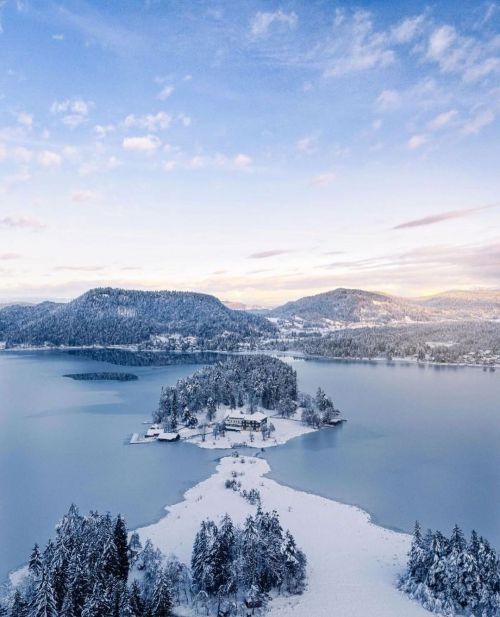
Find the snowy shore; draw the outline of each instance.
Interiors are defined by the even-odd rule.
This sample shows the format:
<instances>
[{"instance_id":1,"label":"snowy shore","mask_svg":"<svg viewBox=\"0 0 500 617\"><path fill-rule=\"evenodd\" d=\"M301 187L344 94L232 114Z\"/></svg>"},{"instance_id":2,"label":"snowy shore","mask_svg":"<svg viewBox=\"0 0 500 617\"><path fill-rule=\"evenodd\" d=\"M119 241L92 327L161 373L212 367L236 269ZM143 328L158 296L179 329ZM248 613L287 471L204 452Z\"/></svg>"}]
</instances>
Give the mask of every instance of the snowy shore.
<instances>
[{"instance_id":1,"label":"snowy shore","mask_svg":"<svg viewBox=\"0 0 500 617\"><path fill-rule=\"evenodd\" d=\"M202 520L209 518L217 521L227 512L236 523L242 523L247 515L255 513L256 508L235 491L225 488L225 482L235 471L242 490L256 489L260 492L263 510L277 510L284 528L289 528L308 559L308 588L302 596L278 597L272 600L269 617L329 617L336 615L348 617L423 617L430 614L396 589L395 584L398 574L403 571L410 542L410 536L379 527L371 523L369 515L358 508L286 487L265 476L270 470L268 463L261 458L228 456L222 459L213 475L187 491L182 502L166 508L167 515L158 522L138 530L143 543L148 537L167 555L174 554L185 563L189 563L193 541Z\"/></svg>"},{"instance_id":2,"label":"snowy shore","mask_svg":"<svg viewBox=\"0 0 500 617\"><path fill-rule=\"evenodd\" d=\"M185 437L186 441L206 449L232 449L236 447L267 448L284 444L290 440L299 436L319 430L308 426L297 420L280 418L281 417L271 417L270 422L274 425L275 429L271 436L265 439L260 431L248 432L250 431L226 431L224 435L219 435L215 438L212 433L206 433L204 442L199 432L196 428L193 432L198 433L190 438L184 428L180 431L181 437Z\"/></svg>"}]
</instances>

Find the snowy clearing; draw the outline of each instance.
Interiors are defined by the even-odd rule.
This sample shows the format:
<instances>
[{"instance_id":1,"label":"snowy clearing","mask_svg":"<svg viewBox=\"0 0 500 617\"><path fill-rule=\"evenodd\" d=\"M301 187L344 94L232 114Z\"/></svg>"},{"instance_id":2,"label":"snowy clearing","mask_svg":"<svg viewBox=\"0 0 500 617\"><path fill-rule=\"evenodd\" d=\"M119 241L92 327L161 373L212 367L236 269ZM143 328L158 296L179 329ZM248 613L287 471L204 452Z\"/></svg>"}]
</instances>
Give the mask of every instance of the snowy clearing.
<instances>
[{"instance_id":1,"label":"snowy clearing","mask_svg":"<svg viewBox=\"0 0 500 617\"><path fill-rule=\"evenodd\" d=\"M250 457L224 457L213 475L186 492L184 501L166 508L168 514L157 523L138 530L143 542L148 538L167 555L174 554L189 564L194 537L203 519L210 518L217 521L227 512L237 524L242 523L247 515L255 513L256 508L235 491L225 488L225 482L235 470L242 490L258 489L264 510L278 510L283 527L289 528L308 558L308 588L302 596L278 597L273 600L268 613L270 617L330 617L334 615L345 617L423 617L430 614L395 588L395 584L398 574L403 571L411 537L373 525L368 514L357 508L283 486L265 476L270 470L268 463L262 459Z\"/></svg>"},{"instance_id":2,"label":"snowy clearing","mask_svg":"<svg viewBox=\"0 0 500 617\"><path fill-rule=\"evenodd\" d=\"M318 430L300 423L300 421L275 417L270 417L269 420L274 426L275 430L269 438L264 439L260 431L233 431L227 430L224 436L220 435L214 438L213 434L207 432L204 442L198 428L195 432L199 434L185 439L187 441L203 448L212 449L231 449L235 447L269 448L274 446L281 445L294 438ZM181 430L179 434L184 435L184 430Z\"/></svg>"}]
</instances>

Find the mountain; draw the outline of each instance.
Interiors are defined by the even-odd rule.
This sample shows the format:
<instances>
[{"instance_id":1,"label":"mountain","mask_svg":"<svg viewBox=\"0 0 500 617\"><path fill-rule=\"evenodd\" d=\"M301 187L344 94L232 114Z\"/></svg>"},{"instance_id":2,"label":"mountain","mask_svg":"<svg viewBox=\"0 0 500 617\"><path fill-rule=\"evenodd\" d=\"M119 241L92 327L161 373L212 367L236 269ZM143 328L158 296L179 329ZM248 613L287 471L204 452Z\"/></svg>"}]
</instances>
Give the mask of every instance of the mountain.
<instances>
[{"instance_id":1,"label":"mountain","mask_svg":"<svg viewBox=\"0 0 500 617\"><path fill-rule=\"evenodd\" d=\"M227 300L220 300L224 305L229 308L235 310L247 311L256 313L260 312L264 313L269 310L265 307L258 305L249 305L242 302L233 301Z\"/></svg>"},{"instance_id":2,"label":"mountain","mask_svg":"<svg viewBox=\"0 0 500 617\"><path fill-rule=\"evenodd\" d=\"M354 289L339 288L331 291L289 302L272 310L267 317L293 320L297 319L309 322L328 322L339 325L362 323L369 324L385 324L393 322L426 321L432 318L432 311L425 308L408 300L385 294Z\"/></svg>"},{"instance_id":3,"label":"mountain","mask_svg":"<svg viewBox=\"0 0 500 617\"><path fill-rule=\"evenodd\" d=\"M46 344L75 346L84 345L109 345L147 343L158 337L180 336L185 337L196 337L205 341L230 338L237 340L273 333L276 327L263 318L245 312L230 310L212 295L190 292L164 291L151 292L110 288L98 288L89 291L74 300L64 304L46 302L31 306L10 306L0 310L0 339L11 345L19 344L40 345Z\"/></svg>"},{"instance_id":4,"label":"mountain","mask_svg":"<svg viewBox=\"0 0 500 617\"><path fill-rule=\"evenodd\" d=\"M424 307L438 312L444 317L470 319L500 319L500 290L475 290L471 291L457 290L452 290L432 296L418 299L418 303Z\"/></svg>"}]
</instances>

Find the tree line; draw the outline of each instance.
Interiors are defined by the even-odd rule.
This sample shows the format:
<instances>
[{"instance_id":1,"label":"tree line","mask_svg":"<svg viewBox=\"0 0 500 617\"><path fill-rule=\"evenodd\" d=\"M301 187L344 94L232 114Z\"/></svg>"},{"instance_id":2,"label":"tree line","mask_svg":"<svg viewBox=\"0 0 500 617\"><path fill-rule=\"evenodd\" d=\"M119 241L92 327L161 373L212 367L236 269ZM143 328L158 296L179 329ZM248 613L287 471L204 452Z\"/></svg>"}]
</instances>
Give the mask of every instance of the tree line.
<instances>
[{"instance_id":1,"label":"tree line","mask_svg":"<svg viewBox=\"0 0 500 617\"><path fill-rule=\"evenodd\" d=\"M290 366L278 359L267 355L230 356L227 360L196 371L193 375L178 381L176 385L162 388L158 409L154 415L154 421L168 424L171 429L175 429L180 423L186 426L195 426L198 422L196 415L203 411L207 412L208 421L213 421L218 406L225 405L232 409L248 406L251 411L259 407L270 410L276 410L283 401L296 401L298 393L296 373Z\"/></svg>"},{"instance_id":2,"label":"tree line","mask_svg":"<svg viewBox=\"0 0 500 617\"><path fill-rule=\"evenodd\" d=\"M456 525L448 538L438 531L429 530L424 535L418 523L416 523L406 571L399 581L399 587L423 605L428 610L446 615L469 615L479 617L498 617L500 613L500 563L495 551L486 540L473 531L468 542L461 529Z\"/></svg>"},{"instance_id":3,"label":"tree line","mask_svg":"<svg viewBox=\"0 0 500 617\"><path fill-rule=\"evenodd\" d=\"M191 563L194 590L196 594L196 602L204 605L208 611L214 610L215 614L236 614L239 607L244 606L252 610L264 608L272 592L292 594L300 594L304 590L306 574L306 557L298 547L291 533L283 530L276 512L264 512L259 506L255 516L249 516L242 527L235 526L227 513L218 525L212 520L203 521L194 541Z\"/></svg>"},{"instance_id":4,"label":"tree line","mask_svg":"<svg viewBox=\"0 0 500 617\"><path fill-rule=\"evenodd\" d=\"M227 514L218 526L212 521L204 521L194 541L191 568L174 557L166 558L148 539L142 547L138 533L128 534L123 517L91 512L84 517L73 504L57 526L55 535L42 550L36 543L30 555L26 575L0 599L0 617L171 617L175 605L198 609L201 603L207 615L235 615L245 606L257 610L264 607L272 591L292 594L301 593L304 588L306 559L289 532L282 529L277 514L263 512L260 508L255 516L248 518L243 528L236 527Z\"/></svg>"}]
</instances>

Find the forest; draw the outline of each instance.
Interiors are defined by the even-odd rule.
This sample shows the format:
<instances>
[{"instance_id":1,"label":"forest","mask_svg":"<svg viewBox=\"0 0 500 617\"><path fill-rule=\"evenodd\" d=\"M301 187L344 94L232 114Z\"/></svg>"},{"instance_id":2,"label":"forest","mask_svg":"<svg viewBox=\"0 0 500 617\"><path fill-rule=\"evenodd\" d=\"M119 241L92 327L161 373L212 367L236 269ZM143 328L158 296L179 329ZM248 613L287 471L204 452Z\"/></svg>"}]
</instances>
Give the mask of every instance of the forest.
<instances>
[{"instance_id":1,"label":"forest","mask_svg":"<svg viewBox=\"0 0 500 617\"><path fill-rule=\"evenodd\" d=\"M255 516L249 516L242 528L235 526L226 514L218 525L209 520L203 522L194 540L191 568L172 556L167 558L147 540L142 547L137 533L128 533L123 517L91 512L84 517L73 504L56 528L56 533L43 550L36 543L29 557L26 576L0 599L0 616L5 617L171 617L175 607L202 608L205 615L241 615L244 608L250 607L254 614L260 614L273 594L300 594L305 586L306 560L290 532L282 530L277 513L264 512L259 508Z\"/></svg>"},{"instance_id":2,"label":"forest","mask_svg":"<svg viewBox=\"0 0 500 617\"><path fill-rule=\"evenodd\" d=\"M276 329L267 319L242 311L235 311L228 308L214 296L195 292L157 291L153 292L110 288L95 288L67 303L46 302L34 305L13 305L0 309L0 338L9 347L18 345L51 346L118 345L139 344L164 349L236 349L243 340L250 344L259 336L272 334Z\"/></svg>"},{"instance_id":3,"label":"forest","mask_svg":"<svg viewBox=\"0 0 500 617\"><path fill-rule=\"evenodd\" d=\"M479 617L498 617L500 613L500 563L495 551L486 540L473 531L468 542L461 529L456 525L448 538L438 531L429 530L423 535L419 523L416 523L406 571L399 581L399 587L424 606L427 610L446 615L473 615Z\"/></svg>"},{"instance_id":4,"label":"forest","mask_svg":"<svg viewBox=\"0 0 500 617\"><path fill-rule=\"evenodd\" d=\"M348 328L335 331L320 336L313 334L305 336L298 335L282 342L269 345L273 348L299 350L311 355L351 358L402 358L411 357L422 361L481 364L489 364L500 361L500 322L470 321L403 325L395 326Z\"/></svg>"},{"instance_id":5,"label":"forest","mask_svg":"<svg viewBox=\"0 0 500 617\"><path fill-rule=\"evenodd\" d=\"M273 593L301 594L305 587L306 571L306 557L298 547L291 533L283 530L276 512L265 512L259 507L255 516L249 516L242 527L235 526L230 517L226 514L218 525L212 520L203 521L194 543L191 564L193 587L199 601L214 609L214 613L227 615L237 612L239 606L243 605L250 609L264 608Z\"/></svg>"},{"instance_id":6,"label":"forest","mask_svg":"<svg viewBox=\"0 0 500 617\"><path fill-rule=\"evenodd\" d=\"M176 428L179 422L187 426L192 425L198 413L207 409L210 422L215 415L216 408L224 404L233 409L247 405L251 410L260 407L269 410L276 410L282 401L295 401L298 395L296 373L290 366L278 359L267 355L243 355L228 357L226 361L217 363L199 370L189 377L179 380L175 386L165 387L162 390L158 409L154 417L156 422L169 422L172 428Z\"/></svg>"}]
</instances>

